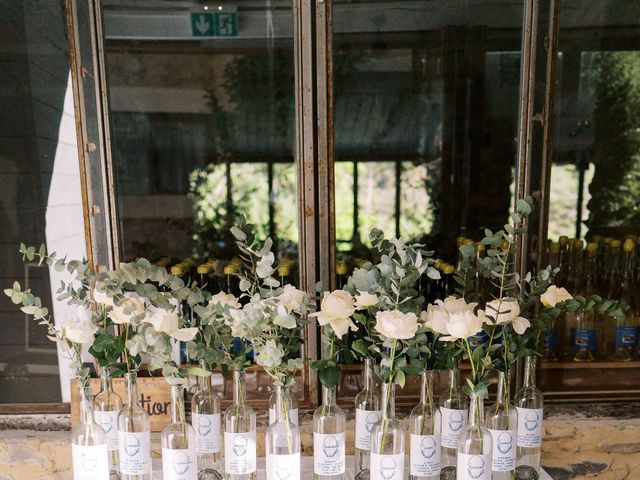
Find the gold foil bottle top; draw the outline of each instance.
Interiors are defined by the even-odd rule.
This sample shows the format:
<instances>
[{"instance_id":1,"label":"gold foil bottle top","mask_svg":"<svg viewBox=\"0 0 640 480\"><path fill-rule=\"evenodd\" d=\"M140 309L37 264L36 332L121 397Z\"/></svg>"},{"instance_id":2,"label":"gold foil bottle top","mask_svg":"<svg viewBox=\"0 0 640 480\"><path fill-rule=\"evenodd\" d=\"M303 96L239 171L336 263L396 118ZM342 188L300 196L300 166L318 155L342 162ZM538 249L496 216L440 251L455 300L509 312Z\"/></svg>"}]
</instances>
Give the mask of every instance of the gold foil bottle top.
<instances>
[{"instance_id":1,"label":"gold foil bottle top","mask_svg":"<svg viewBox=\"0 0 640 480\"><path fill-rule=\"evenodd\" d=\"M583 240L577 239L572 239L572 245L575 250L582 250L584 246L584 244Z\"/></svg>"},{"instance_id":2,"label":"gold foil bottle top","mask_svg":"<svg viewBox=\"0 0 640 480\"><path fill-rule=\"evenodd\" d=\"M478 252L484 252L486 248L484 244L481 242L477 242L476 244L476 248Z\"/></svg>"},{"instance_id":3,"label":"gold foil bottle top","mask_svg":"<svg viewBox=\"0 0 640 480\"><path fill-rule=\"evenodd\" d=\"M197 268L197 274L201 275L205 275L209 273L210 269L209 265L206 262L205 264L199 265Z\"/></svg>"},{"instance_id":4,"label":"gold foil bottle top","mask_svg":"<svg viewBox=\"0 0 640 480\"><path fill-rule=\"evenodd\" d=\"M289 276L290 272L290 269L288 265L283 265L281 264L278 268L277 270L278 274L280 277L284 277Z\"/></svg>"},{"instance_id":5,"label":"gold foil bottle top","mask_svg":"<svg viewBox=\"0 0 640 480\"><path fill-rule=\"evenodd\" d=\"M449 264L445 264L442 269L443 273L448 275L449 274L453 274L454 272L454 266Z\"/></svg>"},{"instance_id":6,"label":"gold foil bottle top","mask_svg":"<svg viewBox=\"0 0 640 480\"><path fill-rule=\"evenodd\" d=\"M474 245L475 242L471 239L467 238L466 237L463 241L462 245Z\"/></svg>"},{"instance_id":7,"label":"gold foil bottle top","mask_svg":"<svg viewBox=\"0 0 640 480\"><path fill-rule=\"evenodd\" d=\"M183 268L181 264L177 264L177 265L172 266L170 270L171 275L177 276L181 276L184 272Z\"/></svg>"},{"instance_id":8,"label":"gold foil bottle top","mask_svg":"<svg viewBox=\"0 0 640 480\"><path fill-rule=\"evenodd\" d=\"M569 240L567 236L560 236L559 239L559 243L561 247L567 246L569 244Z\"/></svg>"},{"instance_id":9,"label":"gold foil bottle top","mask_svg":"<svg viewBox=\"0 0 640 480\"><path fill-rule=\"evenodd\" d=\"M622 242L618 239L611 239L610 243L610 247L613 249L620 249L621 245L622 247Z\"/></svg>"},{"instance_id":10,"label":"gold foil bottle top","mask_svg":"<svg viewBox=\"0 0 640 480\"><path fill-rule=\"evenodd\" d=\"M635 244L633 240L631 239L626 239L624 242L623 247L623 251L626 252L633 252L635 249Z\"/></svg>"},{"instance_id":11,"label":"gold foil bottle top","mask_svg":"<svg viewBox=\"0 0 640 480\"><path fill-rule=\"evenodd\" d=\"M466 238L463 236L459 236L457 237L456 238L456 243L458 247L462 245L463 245L464 242Z\"/></svg>"},{"instance_id":12,"label":"gold foil bottle top","mask_svg":"<svg viewBox=\"0 0 640 480\"><path fill-rule=\"evenodd\" d=\"M341 261L336 264L336 273L339 275L343 275L347 274L347 266L345 262L343 261Z\"/></svg>"},{"instance_id":13,"label":"gold foil bottle top","mask_svg":"<svg viewBox=\"0 0 640 480\"><path fill-rule=\"evenodd\" d=\"M559 253L560 249L560 243L556 242L552 242L549 247L549 251L552 253Z\"/></svg>"},{"instance_id":14,"label":"gold foil bottle top","mask_svg":"<svg viewBox=\"0 0 640 480\"><path fill-rule=\"evenodd\" d=\"M434 263L434 267L439 270L442 271L443 267L446 264L440 259L436 259Z\"/></svg>"},{"instance_id":15,"label":"gold foil bottle top","mask_svg":"<svg viewBox=\"0 0 640 480\"><path fill-rule=\"evenodd\" d=\"M589 242L587 245L587 252L589 256L593 256L596 255L598 248L598 244L595 242Z\"/></svg>"},{"instance_id":16,"label":"gold foil bottle top","mask_svg":"<svg viewBox=\"0 0 640 480\"><path fill-rule=\"evenodd\" d=\"M225 266L223 271L224 273L224 275L233 275L237 270L235 265L231 263Z\"/></svg>"}]
</instances>

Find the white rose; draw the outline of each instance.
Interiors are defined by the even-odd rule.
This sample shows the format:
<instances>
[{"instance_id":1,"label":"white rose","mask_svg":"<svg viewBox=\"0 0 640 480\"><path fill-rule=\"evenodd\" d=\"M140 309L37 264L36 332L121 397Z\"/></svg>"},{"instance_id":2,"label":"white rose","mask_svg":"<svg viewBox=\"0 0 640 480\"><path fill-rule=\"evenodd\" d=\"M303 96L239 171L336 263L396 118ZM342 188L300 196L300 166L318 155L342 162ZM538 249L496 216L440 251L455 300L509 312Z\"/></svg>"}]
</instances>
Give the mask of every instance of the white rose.
<instances>
[{"instance_id":1,"label":"white rose","mask_svg":"<svg viewBox=\"0 0 640 480\"><path fill-rule=\"evenodd\" d=\"M440 304L429 304L426 311L421 312L421 318L426 328L428 328L434 332L445 335L448 334L447 328L447 324L449 320L449 314L440 302Z\"/></svg>"},{"instance_id":2,"label":"white rose","mask_svg":"<svg viewBox=\"0 0 640 480\"><path fill-rule=\"evenodd\" d=\"M284 352L279 347L274 340L268 340L264 345L255 347L257 352L256 363L262 367L271 368L277 367L281 365Z\"/></svg>"},{"instance_id":3,"label":"white rose","mask_svg":"<svg viewBox=\"0 0 640 480\"><path fill-rule=\"evenodd\" d=\"M388 339L410 339L414 337L419 326L415 313L403 313L397 310L391 311L383 311L377 312L375 330Z\"/></svg>"},{"instance_id":4,"label":"white rose","mask_svg":"<svg viewBox=\"0 0 640 480\"><path fill-rule=\"evenodd\" d=\"M92 295L93 299L97 304L109 306L113 306L114 304L113 299L103 292L101 292L95 288L92 291Z\"/></svg>"},{"instance_id":5,"label":"white rose","mask_svg":"<svg viewBox=\"0 0 640 480\"><path fill-rule=\"evenodd\" d=\"M520 315L520 307L518 302L513 300L498 299L487 303L485 307L485 315L492 318L495 325L498 325L512 322Z\"/></svg>"},{"instance_id":6,"label":"white rose","mask_svg":"<svg viewBox=\"0 0 640 480\"><path fill-rule=\"evenodd\" d=\"M240 308L240 304L237 298L232 294L227 294L223 291L221 291L215 295L213 295L208 304L211 306L218 304L222 306L227 306L230 308Z\"/></svg>"},{"instance_id":7,"label":"white rose","mask_svg":"<svg viewBox=\"0 0 640 480\"><path fill-rule=\"evenodd\" d=\"M377 295L359 291L355 298L355 305L358 310L364 310L370 307L374 306L378 304L379 300Z\"/></svg>"},{"instance_id":8,"label":"white rose","mask_svg":"<svg viewBox=\"0 0 640 480\"><path fill-rule=\"evenodd\" d=\"M484 315L477 315L468 310L467 311L450 314L447 324L447 336L440 337L440 340L445 341L454 341L460 339L467 339L476 335L482 328L484 321Z\"/></svg>"},{"instance_id":9,"label":"white rose","mask_svg":"<svg viewBox=\"0 0 640 480\"><path fill-rule=\"evenodd\" d=\"M71 319L61 325L59 331L62 338L71 342L78 344L88 344L93 342L94 334L97 330L97 327L91 323L86 321L75 319Z\"/></svg>"},{"instance_id":10,"label":"white rose","mask_svg":"<svg viewBox=\"0 0 640 480\"><path fill-rule=\"evenodd\" d=\"M544 294L541 295L540 300L545 307L555 307L559 303L569 300L573 298L571 294L564 288L560 287L560 288L554 285L550 285L547 289Z\"/></svg>"},{"instance_id":11,"label":"white rose","mask_svg":"<svg viewBox=\"0 0 640 480\"><path fill-rule=\"evenodd\" d=\"M159 308L154 308L153 313L145 317L144 321L151 324L156 332L164 333L178 340L186 342L192 340L198 333L198 328L179 328L179 315L174 311L169 311Z\"/></svg>"},{"instance_id":12,"label":"white rose","mask_svg":"<svg viewBox=\"0 0 640 480\"><path fill-rule=\"evenodd\" d=\"M296 312L300 313L302 305L305 303L306 292L300 290L289 284L284 286L283 291L278 297L278 300L291 312Z\"/></svg>"},{"instance_id":13,"label":"white rose","mask_svg":"<svg viewBox=\"0 0 640 480\"><path fill-rule=\"evenodd\" d=\"M145 303L144 299L134 292L127 292L124 299L120 305L115 305L109 314L110 319L116 324L129 324L132 317L144 314L145 310Z\"/></svg>"},{"instance_id":14,"label":"white rose","mask_svg":"<svg viewBox=\"0 0 640 480\"><path fill-rule=\"evenodd\" d=\"M452 296L448 296L444 301L440 300L436 300L435 304L437 304L446 310L449 314L456 313L461 313L467 311L473 312L478 304L476 303L467 303L464 298L457 298Z\"/></svg>"},{"instance_id":15,"label":"white rose","mask_svg":"<svg viewBox=\"0 0 640 480\"><path fill-rule=\"evenodd\" d=\"M316 312L309 315L311 317L317 317L319 325L323 326L330 324L335 333L338 337L342 337L350 329L356 332L357 328L350 318L355 312L356 309L351 295L347 292L343 290L337 290L333 292L325 292L321 304L321 308L320 312Z\"/></svg>"}]
</instances>

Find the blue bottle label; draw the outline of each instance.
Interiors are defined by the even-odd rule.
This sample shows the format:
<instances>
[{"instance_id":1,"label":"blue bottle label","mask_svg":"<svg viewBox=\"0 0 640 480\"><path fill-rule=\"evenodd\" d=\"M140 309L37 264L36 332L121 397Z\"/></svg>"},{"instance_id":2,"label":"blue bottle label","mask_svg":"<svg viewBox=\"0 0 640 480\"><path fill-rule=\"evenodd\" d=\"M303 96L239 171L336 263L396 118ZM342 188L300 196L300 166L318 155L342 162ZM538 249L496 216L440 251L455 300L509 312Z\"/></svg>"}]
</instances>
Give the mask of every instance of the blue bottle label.
<instances>
[{"instance_id":1,"label":"blue bottle label","mask_svg":"<svg viewBox=\"0 0 640 480\"><path fill-rule=\"evenodd\" d=\"M471 349L474 350L479 347L483 344L487 342L489 338L487 334L483 331L478 332L475 336L469 338L469 344Z\"/></svg>"},{"instance_id":2,"label":"blue bottle label","mask_svg":"<svg viewBox=\"0 0 640 480\"><path fill-rule=\"evenodd\" d=\"M620 326L616 328L616 337L615 342L616 348L623 348L634 347L637 345L638 335L638 327L626 327Z\"/></svg>"},{"instance_id":3,"label":"blue bottle label","mask_svg":"<svg viewBox=\"0 0 640 480\"><path fill-rule=\"evenodd\" d=\"M557 330L555 329L550 329L545 332L545 336L543 341L543 345L545 349L550 350L555 350L557 346Z\"/></svg>"},{"instance_id":4,"label":"blue bottle label","mask_svg":"<svg viewBox=\"0 0 640 480\"><path fill-rule=\"evenodd\" d=\"M573 345L577 348L583 350L594 351L596 348L596 329L589 329L573 328L571 331L572 341Z\"/></svg>"}]
</instances>

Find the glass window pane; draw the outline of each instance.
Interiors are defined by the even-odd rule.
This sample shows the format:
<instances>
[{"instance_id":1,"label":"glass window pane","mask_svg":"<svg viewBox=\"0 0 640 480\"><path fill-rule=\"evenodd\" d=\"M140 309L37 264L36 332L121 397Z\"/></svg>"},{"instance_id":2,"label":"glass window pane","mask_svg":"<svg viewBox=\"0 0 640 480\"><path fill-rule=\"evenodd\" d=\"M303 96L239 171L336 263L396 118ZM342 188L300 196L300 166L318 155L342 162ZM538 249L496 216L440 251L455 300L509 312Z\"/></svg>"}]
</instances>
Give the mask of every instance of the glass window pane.
<instances>
[{"instance_id":1,"label":"glass window pane","mask_svg":"<svg viewBox=\"0 0 640 480\"><path fill-rule=\"evenodd\" d=\"M9 2L4 5L0 21L0 84L2 88L0 99L0 216L2 223L0 258L0 281L5 289L15 280L42 298L43 304L52 312L55 323L59 323L75 315L75 308L55 300L60 281L65 275L32 262L23 263L18 251L20 242L37 247L45 242L48 249L76 259L86 258L84 223L72 88L63 2L46 0L36 9L26 2ZM6 295L0 294L0 403L33 403L69 401L69 369L65 357L47 337L47 330L19 311Z\"/></svg>"}]
</instances>

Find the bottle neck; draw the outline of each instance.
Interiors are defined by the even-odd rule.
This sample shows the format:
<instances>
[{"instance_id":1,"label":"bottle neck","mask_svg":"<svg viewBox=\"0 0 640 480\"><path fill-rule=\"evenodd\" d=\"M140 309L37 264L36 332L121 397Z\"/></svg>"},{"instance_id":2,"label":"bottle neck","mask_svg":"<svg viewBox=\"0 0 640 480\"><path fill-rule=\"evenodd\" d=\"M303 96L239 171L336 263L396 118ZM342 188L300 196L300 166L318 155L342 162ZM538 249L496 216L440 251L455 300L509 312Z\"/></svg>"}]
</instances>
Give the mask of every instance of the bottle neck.
<instances>
[{"instance_id":1,"label":"bottle neck","mask_svg":"<svg viewBox=\"0 0 640 480\"><path fill-rule=\"evenodd\" d=\"M125 375L125 379L127 390L127 402L129 406L137 405L139 397L138 395L137 372L127 372Z\"/></svg>"},{"instance_id":2,"label":"bottle neck","mask_svg":"<svg viewBox=\"0 0 640 480\"><path fill-rule=\"evenodd\" d=\"M201 391L207 392L212 390L212 384L211 375L206 376L197 376L198 384ZM199 363L200 368L209 371L209 369L205 361L202 359Z\"/></svg>"},{"instance_id":3,"label":"bottle neck","mask_svg":"<svg viewBox=\"0 0 640 480\"><path fill-rule=\"evenodd\" d=\"M245 404L246 388L246 375L244 370L233 370L233 404Z\"/></svg>"},{"instance_id":4,"label":"bottle neck","mask_svg":"<svg viewBox=\"0 0 640 480\"><path fill-rule=\"evenodd\" d=\"M497 397L497 404L504 404L508 403L509 387L509 377L508 373L503 372L499 371L498 374Z\"/></svg>"},{"instance_id":5,"label":"bottle neck","mask_svg":"<svg viewBox=\"0 0 640 480\"><path fill-rule=\"evenodd\" d=\"M276 422L290 422L290 412L289 408L290 406L289 387L281 386L275 386L275 416Z\"/></svg>"},{"instance_id":6,"label":"bottle neck","mask_svg":"<svg viewBox=\"0 0 640 480\"><path fill-rule=\"evenodd\" d=\"M373 389L373 361L369 358L365 358L364 360L363 381L365 390L369 390Z\"/></svg>"},{"instance_id":7,"label":"bottle neck","mask_svg":"<svg viewBox=\"0 0 640 480\"><path fill-rule=\"evenodd\" d=\"M625 284L631 284L633 279L634 273L634 265L633 252L624 252L623 269L623 280Z\"/></svg>"},{"instance_id":8,"label":"bottle neck","mask_svg":"<svg viewBox=\"0 0 640 480\"><path fill-rule=\"evenodd\" d=\"M391 419L395 418L395 384L382 383L382 414L384 418Z\"/></svg>"},{"instance_id":9,"label":"bottle neck","mask_svg":"<svg viewBox=\"0 0 640 480\"><path fill-rule=\"evenodd\" d=\"M428 370L421 373L421 382L420 401L422 404L431 405L433 404L433 386L435 371Z\"/></svg>"},{"instance_id":10,"label":"bottle neck","mask_svg":"<svg viewBox=\"0 0 640 480\"><path fill-rule=\"evenodd\" d=\"M335 388L328 388L323 386L322 389L322 401L323 405L330 406L332 406L336 404L336 395Z\"/></svg>"},{"instance_id":11,"label":"bottle neck","mask_svg":"<svg viewBox=\"0 0 640 480\"><path fill-rule=\"evenodd\" d=\"M171 413L172 423L185 423L184 398L184 394L183 387L175 385L171 386Z\"/></svg>"},{"instance_id":12,"label":"bottle neck","mask_svg":"<svg viewBox=\"0 0 640 480\"><path fill-rule=\"evenodd\" d=\"M92 390L90 386L80 386L80 422L85 425L94 423L93 398Z\"/></svg>"},{"instance_id":13,"label":"bottle neck","mask_svg":"<svg viewBox=\"0 0 640 480\"><path fill-rule=\"evenodd\" d=\"M473 391L470 395L469 420L469 426L482 426L484 417L484 399L475 393Z\"/></svg>"},{"instance_id":14,"label":"bottle neck","mask_svg":"<svg viewBox=\"0 0 640 480\"><path fill-rule=\"evenodd\" d=\"M524 376L524 387L531 388L536 388L536 375L537 359L534 355L525 357Z\"/></svg>"},{"instance_id":15,"label":"bottle neck","mask_svg":"<svg viewBox=\"0 0 640 480\"><path fill-rule=\"evenodd\" d=\"M449 370L449 386L450 398L459 391L460 381L460 372L459 368L455 367L455 368Z\"/></svg>"},{"instance_id":16,"label":"bottle neck","mask_svg":"<svg viewBox=\"0 0 640 480\"><path fill-rule=\"evenodd\" d=\"M112 386L111 371L109 367L103 367L100 372L101 388L102 392L108 393L112 392Z\"/></svg>"}]
</instances>

